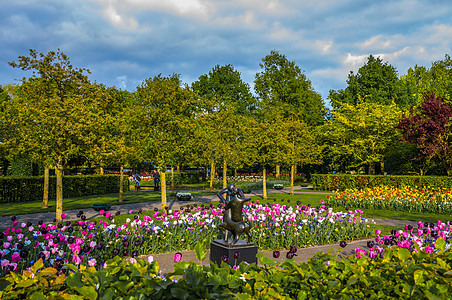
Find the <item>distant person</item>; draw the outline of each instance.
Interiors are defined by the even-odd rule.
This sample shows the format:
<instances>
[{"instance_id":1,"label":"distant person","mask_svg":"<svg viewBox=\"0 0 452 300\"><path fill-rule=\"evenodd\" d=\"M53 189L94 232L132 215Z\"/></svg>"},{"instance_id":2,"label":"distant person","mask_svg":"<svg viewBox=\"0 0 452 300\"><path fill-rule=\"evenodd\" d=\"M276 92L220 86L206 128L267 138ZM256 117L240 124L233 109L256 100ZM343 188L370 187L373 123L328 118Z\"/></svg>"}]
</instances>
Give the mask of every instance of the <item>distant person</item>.
<instances>
[{"instance_id":1,"label":"distant person","mask_svg":"<svg viewBox=\"0 0 452 300\"><path fill-rule=\"evenodd\" d=\"M154 191L159 191L160 189L160 175L158 171L156 170L155 169L153 173L154 185Z\"/></svg>"},{"instance_id":2,"label":"distant person","mask_svg":"<svg viewBox=\"0 0 452 300\"><path fill-rule=\"evenodd\" d=\"M140 185L141 178L137 172L134 176L135 184L135 191L138 191L140 188L139 183Z\"/></svg>"}]
</instances>

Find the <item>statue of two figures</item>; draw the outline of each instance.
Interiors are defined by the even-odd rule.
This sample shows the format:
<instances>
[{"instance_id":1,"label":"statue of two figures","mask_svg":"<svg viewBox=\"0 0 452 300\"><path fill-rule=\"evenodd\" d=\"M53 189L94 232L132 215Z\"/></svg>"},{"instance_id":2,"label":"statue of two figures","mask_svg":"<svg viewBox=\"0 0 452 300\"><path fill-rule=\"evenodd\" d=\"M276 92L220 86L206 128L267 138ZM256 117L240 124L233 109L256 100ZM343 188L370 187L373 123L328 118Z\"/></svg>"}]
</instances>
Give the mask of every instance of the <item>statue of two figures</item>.
<instances>
[{"instance_id":1,"label":"statue of two figures","mask_svg":"<svg viewBox=\"0 0 452 300\"><path fill-rule=\"evenodd\" d=\"M243 206L245 202L250 200L250 197L246 197L241 189L237 187L233 184L229 184L227 187L218 192L217 196L220 198L221 203L225 203L224 209L223 222L217 226L224 234L224 242L230 244L236 244L242 234L246 234L248 239L247 238L248 245L251 241L250 228L250 224L243 220ZM232 233L233 238L232 243L228 241L229 232ZM222 196L226 193L226 199Z\"/></svg>"}]
</instances>

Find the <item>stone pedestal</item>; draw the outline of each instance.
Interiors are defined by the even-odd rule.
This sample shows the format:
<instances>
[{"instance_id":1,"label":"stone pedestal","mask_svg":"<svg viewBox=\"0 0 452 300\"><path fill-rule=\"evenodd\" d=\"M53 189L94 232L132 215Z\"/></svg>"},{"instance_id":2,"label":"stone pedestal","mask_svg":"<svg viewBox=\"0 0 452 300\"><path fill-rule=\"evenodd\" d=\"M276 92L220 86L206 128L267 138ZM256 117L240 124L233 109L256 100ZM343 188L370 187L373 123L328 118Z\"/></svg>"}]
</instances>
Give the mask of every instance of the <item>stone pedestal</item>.
<instances>
[{"instance_id":1,"label":"stone pedestal","mask_svg":"<svg viewBox=\"0 0 452 300\"><path fill-rule=\"evenodd\" d=\"M238 265L243 261L250 263L257 263L257 247L252 243L248 244L246 241L239 239L236 244L230 244L226 243L222 240L215 240L211 243L210 252L210 259L219 265L221 265L222 259L225 256L229 258L227 263L231 266ZM238 252L239 256L236 260L234 257L234 254Z\"/></svg>"}]
</instances>

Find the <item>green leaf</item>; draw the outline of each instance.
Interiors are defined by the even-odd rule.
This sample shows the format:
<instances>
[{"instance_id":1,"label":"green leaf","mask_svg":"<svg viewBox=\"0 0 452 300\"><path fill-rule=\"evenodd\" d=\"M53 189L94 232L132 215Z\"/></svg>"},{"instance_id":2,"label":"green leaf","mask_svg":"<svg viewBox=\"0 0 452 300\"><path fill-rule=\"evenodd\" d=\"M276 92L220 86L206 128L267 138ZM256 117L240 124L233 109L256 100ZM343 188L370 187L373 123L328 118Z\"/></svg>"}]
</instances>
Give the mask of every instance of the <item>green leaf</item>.
<instances>
[{"instance_id":1,"label":"green leaf","mask_svg":"<svg viewBox=\"0 0 452 300\"><path fill-rule=\"evenodd\" d=\"M208 284L213 285L213 290L215 290L221 285L222 279L219 275L216 274L208 278Z\"/></svg>"},{"instance_id":2,"label":"green leaf","mask_svg":"<svg viewBox=\"0 0 452 300\"><path fill-rule=\"evenodd\" d=\"M75 287L74 290L75 290L85 297L93 300L97 299L98 294L93 286L83 286L81 287Z\"/></svg>"},{"instance_id":3,"label":"green leaf","mask_svg":"<svg viewBox=\"0 0 452 300\"><path fill-rule=\"evenodd\" d=\"M176 299L184 299L182 300L188 299L189 295L189 292L188 294L187 290L180 288L171 288L171 295Z\"/></svg>"},{"instance_id":4,"label":"green leaf","mask_svg":"<svg viewBox=\"0 0 452 300\"><path fill-rule=\"evenodd\" d=\"M424 270L416 270L413 275L414 279L416 285L422 285L422 284L424 281L424 277L423 275L425 274Z\"/></svg>"},{"instance_id":5,"label":"green leaf","mask_svg":"<svg viewBox=\"0 0 452 300\"><path fill-rule=\"evenodd\" d=\"M34 279L28 279L30 280L26 280L20 281L17 285L17 287L22 288L28 287L34 284L37 281Z\"/></svg>"},{"instance_id":6,"label":"green leaf","mask_svg":"<svg viewBox=\"0 0 452 300\"><path fill-rule=\"evenodd\" d=\"M446 243L442 237L438 237L435 243L435 248L440 251L441 251L445 250L446 244Z\"/></svg>"},{"instance_id":7,"label":"green leaf","mask_svg":"<svg viewBox=\"0 0 452 300\"><path fill-rule=\"evenodd\" d=\"M260 264L265 265L273 266L275 263L274 261L269 258L265 256L263 255L265 254L259 253L256 255L258 259Z\"/></svg>"},{"instance_id":8,"label":"green leaf","mask_svg":"<svg viewBox=\"0 0 452 300\"><path fill-rule=\"evenodd\" d=\"M81 273L77 272L78 273L72 273L72 274L68 276L66 281L69 287L76 289L75 288L83 287L85 284L83 277Z\"/></svg>"},{"instance_id":9,"label":"green leaf","mask_svg":"<svg viewBox=\"0 0 452 300\"><path fill-rule=\"evenodd\" d=\"M44 300L49 299L41 292L34 292L30 297L29 299L32 300Z\"/></svg>"},{"instance_id":10,"label":"green leaf","mask_svg":"<svg viewBox=\"0 0 452 300\"><path fill-rule=\"evenodd\" d=\"M409 250L405 248L399 248L398 251L398 258L403 261L407 260L410 256L411 258L411 254Z\"/></svg>"},{"instance_id":11,"label":"green leaf","mask_svg":"<svg viewBox=\"0 0 452 300\"><path fill-rule=\"evenodd\" d=\"M207 253L207 252L204 246L204 242L200 242L202 243L197 243L195 246L195 253L197 258L198 258L202 263L206 257Z\"/></svg>"}]
</instances>

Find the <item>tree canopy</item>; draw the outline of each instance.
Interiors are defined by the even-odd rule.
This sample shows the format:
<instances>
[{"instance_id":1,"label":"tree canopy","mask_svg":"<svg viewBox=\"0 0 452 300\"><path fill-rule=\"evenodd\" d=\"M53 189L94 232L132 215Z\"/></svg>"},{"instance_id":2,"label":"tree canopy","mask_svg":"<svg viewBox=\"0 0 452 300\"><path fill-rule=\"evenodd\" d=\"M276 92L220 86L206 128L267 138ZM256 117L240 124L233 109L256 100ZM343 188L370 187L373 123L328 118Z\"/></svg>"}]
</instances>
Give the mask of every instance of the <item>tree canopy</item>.
<instances>
[{"instance_id":1,"label":"tree canopy","mask_svg":"<svg viewBox=\"0 0 452 300\"><path fill-rule=\"evenodd\" d=\"M286 117L292 114L294 114L309 125L317 125L322 124L325 112L323 101L320 94L315 91L306 76L294 61L289 61L286 56L274 50L272 50L268 55L264 57L259 65L262 70L255 75L255 91L259 98L259 102L258 106L263 110L276 112L277 111Z\"/></svg>"}]
</instances>

